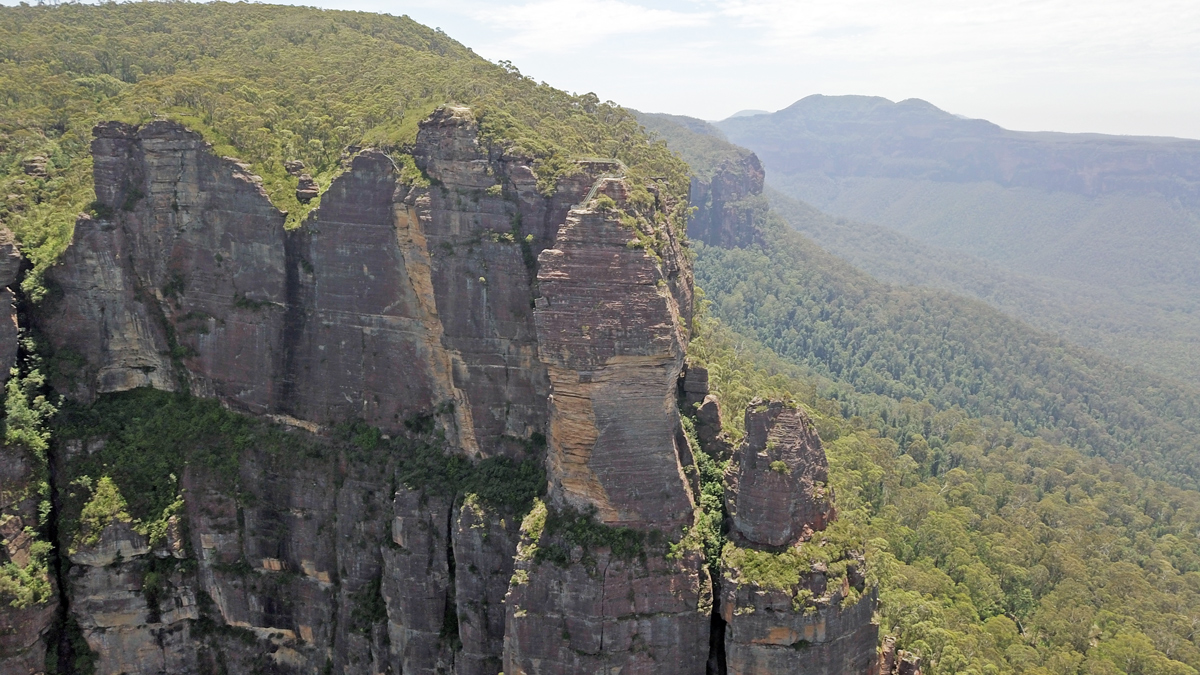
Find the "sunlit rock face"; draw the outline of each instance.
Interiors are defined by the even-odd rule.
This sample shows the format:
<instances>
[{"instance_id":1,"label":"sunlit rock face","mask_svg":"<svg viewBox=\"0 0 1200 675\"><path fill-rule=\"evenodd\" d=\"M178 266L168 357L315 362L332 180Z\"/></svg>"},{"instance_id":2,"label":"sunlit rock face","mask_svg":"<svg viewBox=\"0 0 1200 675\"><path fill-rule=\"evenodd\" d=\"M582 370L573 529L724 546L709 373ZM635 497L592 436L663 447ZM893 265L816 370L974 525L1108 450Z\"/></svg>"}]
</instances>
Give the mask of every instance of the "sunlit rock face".
<instances>
[{"instance_id":1,"label":"sunlit rock face","mask_svg":"<svg viewBox=\"0 0 1200 675\"><path fill-rule=\"evenodd\" d=\"M745 418L746 440L735 452L726 479L726 504L734 540L761 547L782 547L810 539L814 532L822 531L835 516L831 492L828 486L828 463L815 428L804 412L796 406L777 401L754 400L748 407Z\"/></svg>"},{"instance_id":2,"label":"sunlit rock face","mask_svg":"<svg viewBox=\"0 0 1200 675\"><path fill-rule=\"evenodd\" d=\"M35 318L58 355L70 355L71 372L55 370L56 388L79 402L140 387L191 393L280 425L283 441L240 449L235 469L193 465L176 478L183 501L168 537L153 540L133 523L116 520L85 547L66 542L68 617L95 655L97 672L315 672L414 673L582 672L603 666L644 673L671 662L683 672L703 672L708 654L713 589L699 551L626 560L600 549L603 575L587 564L538 564L518 558L521 515L402 484L393 457L366 457L330 434L332 426L359 419L386 434L408 434L415 419L468 461L545 455L549 508L594 512L597 523L636 529L663 546L679 540L694 514L674 393L687 345L692 298L691 271L675 231L635 231L586 195L609 197L620 209L631 189L616 163L582 162L544 195L528 158L507 156L482 146L471 110L446 106L423 122L411 154L421 176L402 175L391 155L370 149L354 152L301 225L292 231L247 166L216 155L199 135L173 122L98 125L93 146L98 216L80 217L70 249L48 275L57 293ZM104 446L105 438L86 438L53 451L65 467ZM570 617L573 638L565 639L561 618Z\"/></svg>"}]
</instances>

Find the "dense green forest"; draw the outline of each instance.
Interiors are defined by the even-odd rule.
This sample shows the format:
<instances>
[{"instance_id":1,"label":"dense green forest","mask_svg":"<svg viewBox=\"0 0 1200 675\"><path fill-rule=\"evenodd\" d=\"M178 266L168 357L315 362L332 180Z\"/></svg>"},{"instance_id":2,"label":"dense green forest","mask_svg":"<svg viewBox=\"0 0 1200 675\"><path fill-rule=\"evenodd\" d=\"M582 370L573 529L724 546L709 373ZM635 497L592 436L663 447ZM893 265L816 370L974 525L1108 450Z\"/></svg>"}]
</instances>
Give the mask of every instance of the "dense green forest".
<instances>
[{"instance_id":1,"label":"dense green forest","mask_svg":"<svg viewBox=\"0 0 1200 675\"><path fill-rule=\"evenodd\" d=\"M1200 661L1200 492L1179 487L1196 485L1196 398L1189 390L1077 348L1002 315L979 302L942 292L883 284L826 252L788 225L832 226L833 218L785 198L794 209L776 213L761 199L742 200L765 243L750 249L723 249L695 242L697 282L707 296L688 357L707 366L731 436L740 437L741 412L755 395L791 398L807 405L826 444L841 519L853 523L854 536L869 542L868 557L881 589L881 629L924 658L924 673L1196 673ZM711 126L690 128L662 115L646 124L693 163L739 157ZM1139 476L1137 472L1171 479L1174 485ZM725 147L726 154L696 150Z\"/></svg>"},{"instance_id":2,"label":"dense green forest","mask_svg":"<svg viewBox=\"0 0 1200 675\"><path fill-rule=\"evenodd\" d=\"M1036 331L978 302L935 291L884 285L834 257L786 227L775 226L771 245L753 250L716 248L697 243L697 281L711 300L714 314L784 357L860 390L898 400L928 401L937 411L958 407L977 417L992 417L1011 423L1020 433L1060 441L1119 462L1144 474L1194 489L1200 482L1200 397L1180 385L1145 374Z\"/></svg>"},{"instance_id":3,"label":"dense green forest","mask_svg":"<svg viewBox=\"0 0 1200 675\"><path fill-rule=\"evenodd\" d=\"M1020 433L1059 442L1117 461L1145 475L1193 488L1200 485L1200 394L1186 385L1133 368L1038 331L980 302L942 291L885 284L822 249L792 227L831 227L828 216L790 199L778 200L785 208L778 213L762 195L724 206L746 212L744 220L761 234L755 247L727 249L695 242L697 283L708 295L714 316L785 358L827 378L829 396L840 398L838 384L894 400L911 399L944 411L956 407L973 416L1010 422ZM719 128L687 118L641 114L648 128L691 162L698 178L711 174L714 167L744 157L745 150L724 140ZM854 404L847 402L842 412L856 414Z\"/></svg>"},{"instance_id":4,"label":"dense green forest","mask_svg":"<svg viewBox=\"0 0 1200 675\"><path fill-rule=\"evenodd\" d=\"M741 409L755 395L793 398L810 409L824 441L841 521L849 521L868 545L869 566L880 585L881 632L897 635L900 647L920 653L930 675L1013 673L1033 675L1191 675L1200 665L1200 493L1140 477L1126 468L1063 445L1022 435L1011 424L972 416L957 407L940 411L926 402L889 400L843 388L838 401L818 395L832 385L709 317L702 317L688 356L708 368L713 389L722 399L726 423L737 437Z\"/></svg>"},{"instance_id":5,"label":"dense green forest","mask_svg":"<svg viewBox=\"0 0 1200 675\"><path fill-rule=\"evenodd\" d=\"M765 190L773 208L793 226L826 250L879 279L891 283L936 288L978 299L1035 327L1111 357L1164 376L1180 378L1195 387L1200 369L1200 313L1185 310L1186 305L1153 293L1132 293L1081 282L1013 271L1000 264L965 253L927 244L883 226L827 214L769 187Z\"/></svg>"},{"instance_id":6,"label":"dense green forest","mask_svg":"<svg viewBox=\"0 0 1200 675\"><path fill-rule=\"evenodd\" d=\"M415 139L417 123L438 106L450 102L472 105L487 142L510 153L534 158L543 189L552 190L554 177L579 156L617 157L636 175L660 177L679 198L687 189L686 167L660 143L650 144L631 113L592 94L571 95L523 76L509 64L493 65L440 32L399 16L250 4L139 3L0 7L0 194L8 195L0 209L0 224L14 231L36 268L25 284L37 296L41 270L59 256L71 236L74 220L93 200L88 147L95 122L112 119L138 123L162 117L178 120L205 135L218 154L235 156L251 164L275 204L296 224L320 199L302 205L295 197L296 178L285 171L284 161L301 159L324 190L339 170L347 146L372 145L403 152ZM35 156L47 159L45 176L25 175L22 162Z\"/></svg>"}]
</instances>

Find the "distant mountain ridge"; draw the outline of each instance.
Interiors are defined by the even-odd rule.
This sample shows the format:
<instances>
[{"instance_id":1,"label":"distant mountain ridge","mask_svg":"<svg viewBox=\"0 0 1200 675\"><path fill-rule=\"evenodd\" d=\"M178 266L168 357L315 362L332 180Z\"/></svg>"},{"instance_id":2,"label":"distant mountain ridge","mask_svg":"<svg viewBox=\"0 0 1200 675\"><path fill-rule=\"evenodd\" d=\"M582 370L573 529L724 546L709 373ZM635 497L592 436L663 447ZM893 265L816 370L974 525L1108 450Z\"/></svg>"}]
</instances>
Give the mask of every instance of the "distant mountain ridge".
<instances>
[{"instance_id":1,"label":"distant mountain ridge","mask_svg":"<svg viewBox=\"0 0 1200 675\"><path fill-rule=\"evenodd\" d=\"M1116 192L1149 190L1193 204L1200 203L1200 141L1168 138L1009 131L985 120L960 118L918 98L894 103L881 97L812 95L773 114L737 115L715 124L734 142L753 149L773 171L786 173L811 172L862 177L870 176L960 182L987 180L1009 187L1032 187L1094 196Z\"/></svg>"},{"instance_id":2,"label":"distant mountain ridge","mask_svg":"<svg viewBox=\"0 0 1200 675\"><path fill-rule=\"evenodd\" d=\"M769 111L756 109L745 109L737 112L730 116L730 118L745 117L765 114L769 114Z\"/></svg>"},{"instance_id":3,"label":"distant mountain ridge","mask_svg":"<svg viewBox=\"0 0 1200 675\"><path fill-rule=\"evenodd\" d=\"M1009 131L984 120L963 119L916 98L898 102L866 96L811 96L773 114L715 122L730 142L753 150L762 160L770 185L785 195L842 218L807 233L826 247L888 281L925 284L920 278L940 277L933 285L982 299L1040 327L1124 361L1195 384L1200 379L1200 140ZM1058 298L1047 305L1032 307L1010 294L1000 299L981 284L979 260L993 266L984 276L1011 272L1024 281L1000 284ZM916 243L936 247L934 258L966 254L960 261L937 263L926 257L921 270L905 247L881 241L879 226ZM961 269L950 274L943 265Z\"/></svg>"}]
</instances>

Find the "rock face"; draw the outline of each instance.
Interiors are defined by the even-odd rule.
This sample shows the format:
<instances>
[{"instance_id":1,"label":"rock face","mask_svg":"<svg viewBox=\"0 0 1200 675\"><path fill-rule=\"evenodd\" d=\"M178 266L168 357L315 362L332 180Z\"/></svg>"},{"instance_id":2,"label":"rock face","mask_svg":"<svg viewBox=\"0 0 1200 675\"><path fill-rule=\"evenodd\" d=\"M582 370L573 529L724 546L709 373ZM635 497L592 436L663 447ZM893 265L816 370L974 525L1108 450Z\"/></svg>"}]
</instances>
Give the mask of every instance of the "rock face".
<instances>
[{"instance_id":1,"label":"rock face","mask_svg":"<svg viewBox=\"0 0 1200 675\"><path fill-rule=\"evenodd\" d=\"M320 195L319 187L315 180L308 174L299 174L296 194L297 200L303 202L308 202Z\"/></svg>"},{"instance_id":2,"label":"rock face","mask_svg":"<svg viewBox=\"0 0 1200 675\"><path fill-rule=\"evenodd\" d=\"M718 398L709 392L708 369L694 365L689 365L680 381L678 397L681 409L692 418L701 449L717 460L722 461L729 458L732 453L731 444L722 432L723 428L720 403Z\"/></svg>"},{"instance_id":3,"label":"rock face","mask_svg":"<svg viewBox=\"0 0 1200 675\"><path fill-rule=\"evenodd\" d=\"M97 216L80 216L71 246L47 277L56 292L30 317L52 348L52 385L75 403L74 416L98 400L140 417L146 401L203 403L194 398L126 391L146 387L217 400L259 431L207 438L189 431L183 448L143 436L120 441L121 425L54 438L47 464L34 454L6 447L0 467L5 555L19 566L34 558L40 480L52 476L55 550L36 601L0 609L0 673L37 673L53 641L60 663L91 659L97 673L380 673L477 675L724 672L723 643L733 672L793 672L796 639L811 640L819 673L852 673L861 659L875 660L872 600L858 561L837 560L840 584L823 571L802 574L816 613L787 612L798 592L758 590L731 567L715 589L700 544L687 533L695 523L697 476L679 405L693 416L706 453L723 459L731 454L703 368L682 374L692 308L692 275L680 236L660 216L677 208L657 185L631 185L618 161L582 160L545 194L529 160L483 146L471 110L445 106L422 123L404 171L383 151L352 148L324 193L296 161L286 167L317 207L293 230L245 164L215 155L200 136L173 122L98 125L93 146ZM755 413L729 479L731 523L737 545L779 548L810 538L833 518L820 443L799 410L771 403ZM121 475L95 487L111 458L134 452L155 467L166 452L188 457L135 484L174 503L160 517L112 492ZM9 319L0 323L0 359L7 370L19 356L14 295L6 289ZM20 262L10 239L0 238L0 283L14 287ZM513 502L504 480L533 471L531 492ZM730 184L705 197L709 206L750 194ZM771 617L799 637L775 651L779 626L755 623ZM483 478L467 490L463 471ZM527 506L540 485L546 497Z\"/></svg>"},{"instance_id":4,"label":"rock face","mask_svg":"<svg viewBox=\"0 0 1200 675\"><path fill-rule=\"evenodd\" d=\"M31 579L15 583L22 588L16 591L10 585L16 581L8 571L4 571L4 591L0 593L0 673L22 674L40 672L44 664L47 633L58 608L57 588L48 565L46 546L38 532L42 525L39 508L43 495L39 493L39 483L46 479L46 466L36 453L21 445L0 443L0 565L13 565ZM17 364L19 345L18 319L13 289L17 287L21 258L12 234L6 230L0 230L0 386L8 381L11 369ZM44 170L45 157L25 161L26 172L34 160L40 160Z\"/></svg>"},{"instance_id":5,"label":"rock face","mask_svg":"<svg viewBox=\"0 0 1200 675\"><path fill-rule=\"evenodd\" d=\"M755 198L761 199L765 176L765 172L757 156L751 153L738 160L727 159L714 169L712 179L705 181L693 176L691 183L689 200L698 209L689 222L688 229L689 237L702 241L706 244L726 248L750 246L758 235L754 222L754 210L760 207Z\"/></svg>"},{"instance_id":6,"label":"rock face","mask_svg":"<svg viewBox=\"0 0 1200 675\"><path fill-rule=\"evenodd\" d=\"M0 229L0 385L8 380L10 371L16 363L18 351L18 322L15 304L15 295L12 289L16 287L21 265L21 257L12 233L4 229Z\"/></svg>"},{"instance_id":7,"label":"rock face","mask_svg":"<svg viewBox=\"0 0 1200 675\"><path fill-rule=\"evenodd\" d=\"M490 162L478 146L470 113L448 109L425 125L414 153L439 189L404 184L388 156L369 150L356 155L322 198L322 205L298 230L284 231L284 215L272 206L257 181L238 164L213 156L199 136L173 123L155 122L138 129L115 123L98 126L94 146L97 195L116 214L108 220L80 219L73 244L51 274L64 298L43 316L43 325L58 351L79 353L84 367L71 382L57 383L80 400L144 385L214 397L250 413L280 414L322 425L358 417L387 431L402 428L404 420L439 407L453 408L452 440L465 450L490 455L546 427L547 374L538 359L532 307L535 279L526 259L552 241L570 203L587 190L593 179L582 173L564 179L554 197L541 197L529 165L515 160ZM485 189L503 184L510 194L492 195ZM514 233L514 220L530 225Z\"/></svg>"},{"instance_id":8,"label":"rock face","mask_svg":"<svg viewBox=\"0 0 1200 675\"><path fill-rule=\"evenodd\" d=\"M551 499L558 505L597 509L599 519L608 524L675 529L691 522L693 503L680 467L675 430L679 425L674 396L687 339L676 298L668 290L666 271L641 249L628 246L634 235L617 220L616 214L579 209L571 211L553 246L539 255L538 278L541 294L535 310L541 360L547 364L552 387L550 434ZM620 205L625 201L624 185L616 179L603 179L599 190Z\"/></svg>"},{"instance_id":9,"label":"rock face","mask_svg":"<svg viewBox=\"0 0 1200 675\"><path fill-rule=\"evenodd\" d=\"M871 622L876 602L875 591L866 584L862 554L840 550L824 552L820 548L834 548L819 538L835 517L831 491L826 487L828 464L816 432L807 416L794 404L756 399L748 406L745 419L746 439L735 452L726 476L726 504L729 515L730 539L734 547L762 551L759 555L776 555L791 566L810 564L810 569L800 569L795 583L761 577L740 568L735 550L727 549L724 562L720 607L725 627L725 663L729 674L760 675L784 672L824 674L873 673L878 667L875 649L879 628Z\"/></svg>"},{"instance_id":10,"label":"rock face","mask_svg":"<svg viewBox=\"0 0 1200 675\"><path fill-rule=\"evenodd\" d=\"M691 316L691 273L675 232L643 223L629 229L599 195L624 208L630 188L616 162L582 162L544 196L529 160L482 148L471 111L447 106L422 123L412 157L423 175L404 179L390 156L368 148L350 156L303 225L293 231L244 164L215 156L200 136L172 122L99 125L93 145L98 217L80 217L72 246L48 275L61 293L35 317L54 348L56 389L85 404L103 395L145 386L213 398L238 411L283 423L286 443L241 450L235 476L192 462L178 480L184 504L165 539L152 541L133 524L116 518L94 541L65 541L67 613L95 654L97 672L321 672L420 673L577 672L604 667L647 673L668 662L699 674L707 657L712 590L702 556L695 550L667 559L664 551L693 522L693 498L680 461L689 461L674 398ZM368 456L330 435L331 427L356 418L385 434L434 433L448 450L470 459L524 458L544 439L550 510L594 513L595 527L629 527L657 543L653 557L629 559L604 548L566 566L518 559L520 515L402 484L393 455ZM104 446L105 438L84 438L53 449L64 472Z\"/></svg>"},{"instance_id":11,"label":"rock face","mask_svg":"<svg viewBox=\"0 0 1200 675\"><path fill-rule=\"evenodd\" d=\"M876 645L879 627L871 622L877 599L871 589L843 607L848 591L843 588L827 589L821 573L815 573L802 581L802 589L811 591L820 599L817 605L797 612L794 601L795 589L769 590L750 584L739 584L735 574L727 574L722 586L724 593L722 606L727 627L725 636L726 668L730 675L772 675L778 673L802 673L806 675L865 674L877 672Z\"/></svg>"},{"instance_id":12,"label":"rock face","mask_svg":"<svg viewBox=\"0 0 1200 675\"><path fill-rule=\"evenodd\" d=\"M676 240L668 237L661 266L640 249L628 246L634 235L613 214L584 207L570 211L553 247L540 253L538 280L542 295L535 310L541 358L548 366L552 390L549 444L550 502L554 506L595 512L597 520L674 541L693 519L694 503L682 469L684 448L677 447L679 423L674 394L687 340L679 299L670 289L684 269L670 267L670 260L682 260ZM701 556L694 551L670 560L660 551L638 557L620 555L607 545L592 553L579 550L567 560L552 564L522 555L507 600L507 627L504 672L524 675L608 672L657 673L668 663L672 673L704 673L709 635L711 585ZM620 206L626 199L624 183L606 178L598 189ZM548 545L540 531L525 530L525 548Z\"/></svg>"},{"instance_id":13,"label":"rock face","mask_svg":"<svg viewBox=\"0 0 1200 675\"><path fill-rule=\"evenodd\" d=\"M0 535L4 543L0 550L0 564L11 564L35 578L33 584L24 584L27 594L17 595L5 592L0 598L0 673L23 674L41 672L44 664L48 633L58 610L57 586L47 566L46 551L37 549L46 543L40 541L36 531L40 527L38 483L46 476L35 455L22 446L4 445L0 447ZM44 584L40 590L31 586Z\"/></svg>"},{"instance_id":14,"label":"rock face","mask_svg":"<svg viewBox=\"0 0 1200 675\"><path fill-rule=\"evenodd\" d=\"M736 451L726 477L726 505L730 520L731 535L735 542L768 548L779 548L810 539L814 532L824 530L835 514L828 484L828 464L815 429L805 413L797 407L778 401L756 400L747 407L745 421L746 439Z\"/></svg>"},{"instance_id":15,"label":"rock face","mask_svg":"<svg viewBox=\"0 0 1200 675\"><path fill-rule=\"evenodd\" d=\"M629 673L643 675L666 672L704 674L709 644L711 589L701 557L694 553L676 561L648 555L645 561L623 559L604 549L589 563L576 560L561 565L520 560L507 601L508 615L504 673L551 675L581 673Z\"/></svg>"}]
</instances>

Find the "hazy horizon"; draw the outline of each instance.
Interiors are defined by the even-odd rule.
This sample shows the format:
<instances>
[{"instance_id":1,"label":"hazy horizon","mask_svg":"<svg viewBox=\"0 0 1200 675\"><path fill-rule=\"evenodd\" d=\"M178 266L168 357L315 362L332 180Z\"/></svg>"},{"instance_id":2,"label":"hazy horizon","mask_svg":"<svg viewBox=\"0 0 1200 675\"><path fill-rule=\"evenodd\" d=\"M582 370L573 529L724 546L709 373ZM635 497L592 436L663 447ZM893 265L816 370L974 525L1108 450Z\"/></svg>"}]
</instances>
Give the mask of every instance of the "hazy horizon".
<instances>
[{"instance_id":1,"label":"hazy horizon","mask_svg":"<svg viewBox=\"0 0 1200 675\"><path fill-rule=\"evenodd\" d=\"M440 29L489 60L509 60L526 75L567 91L588 92L640 110L719 120L745 109L777 111L810 94L881 96L896 101L917 97L949 112L1022 130L1200 138L1200 3L1154 0L1145 3L1002 0L970 7L946 0L810 2L769 0L322 0L315 3L286 0L282 3L399 14Z\"/></svg>"}]
</instances>

